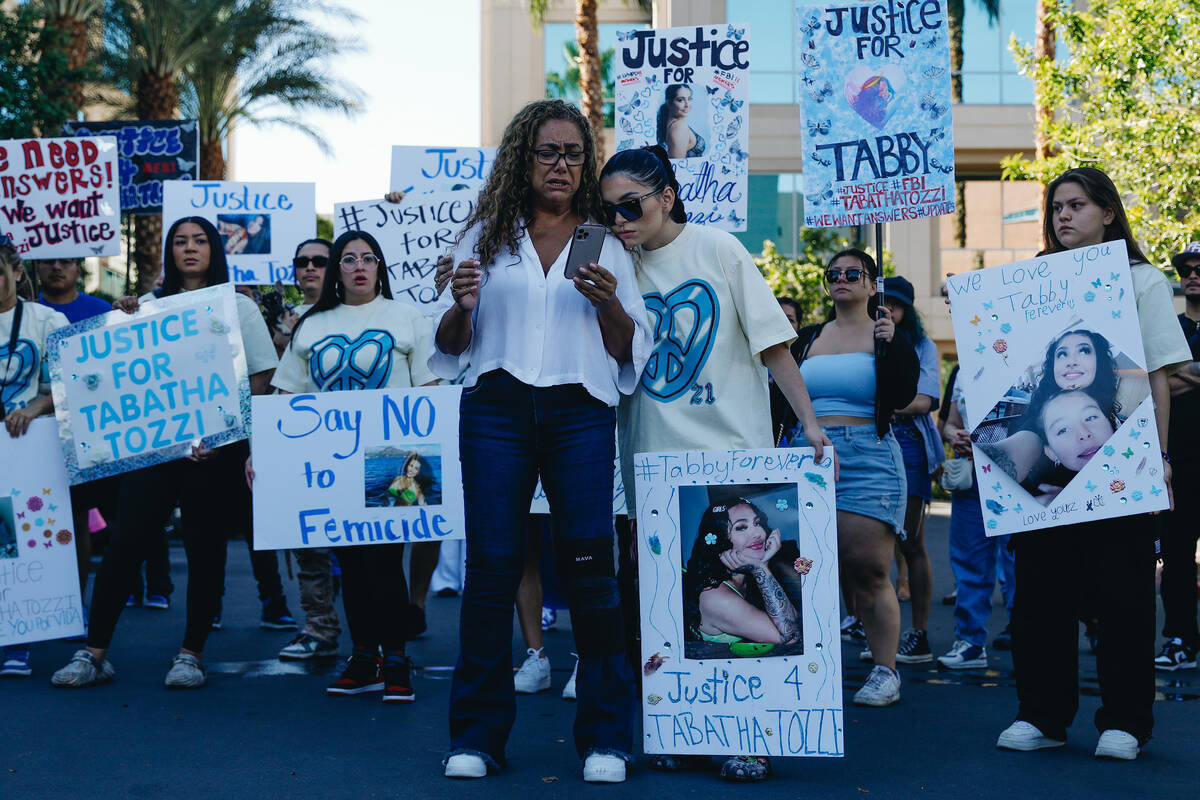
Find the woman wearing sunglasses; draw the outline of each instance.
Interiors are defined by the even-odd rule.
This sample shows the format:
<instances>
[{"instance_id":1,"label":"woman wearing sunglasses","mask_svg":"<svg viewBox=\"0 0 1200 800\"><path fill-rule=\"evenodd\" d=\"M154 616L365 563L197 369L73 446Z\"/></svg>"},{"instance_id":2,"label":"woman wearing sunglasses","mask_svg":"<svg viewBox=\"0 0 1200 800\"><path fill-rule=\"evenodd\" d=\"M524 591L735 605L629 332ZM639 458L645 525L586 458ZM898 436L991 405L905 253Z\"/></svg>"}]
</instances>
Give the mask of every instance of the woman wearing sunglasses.
<instances>
[{"instance_id":1,"label":"woman wearing sunglasses","mask_svg":"<svg viewBox=\"0 0 1200 800\"><path fill-rule=\"evenodd\" d=\"M861 250L847 249L833 256L824 274L834 307L827 322L803 328L798 334L799 362L820 424L838 451L841 470L836 489L840 570L843 586L864 626L875 667L853 699L855 705L884 706L899 702L900 678L895 668L900 626L899 603L888 576L897 536L904 539L907 489L902 453L889 424L893 413L908 406L916 395L920 363L907 337L897 337L889 308L881 304L874 285L878 272L874 259ZM793 447L807 444L805 431L796 431L790 441Z\"/></svg>"},{"instance_id":2,"label":"woman wearing sunglasses","mask_svg":"<svg viewBox=\"0 0 1200 800\"><path fill-rule=\"evenodd\" d=\"M770 448L773 444L767 372L771 373L812 438L819 459L828 440L820 430L802 378L787 346L797 335L745 248L729 232L687 223L679 188L665 149L655 146L619 152L608 161L601 174L604 222L639 259L637 279L655 330L654 348L636 391L622 401L620 409L620 449L626 488L634 486L632 456L639 452L737 448ZM761 780L769 774L769 762L763 757L739 756L726 760L721 775L732 780ZM672 771L689 766L692 760L661 754L650 761L653 768ZM741 601L729 590L718 587L709 601L730 606ZM625 495L631 519L637 515L632 491Z\"/></svg>"}]
</instances>

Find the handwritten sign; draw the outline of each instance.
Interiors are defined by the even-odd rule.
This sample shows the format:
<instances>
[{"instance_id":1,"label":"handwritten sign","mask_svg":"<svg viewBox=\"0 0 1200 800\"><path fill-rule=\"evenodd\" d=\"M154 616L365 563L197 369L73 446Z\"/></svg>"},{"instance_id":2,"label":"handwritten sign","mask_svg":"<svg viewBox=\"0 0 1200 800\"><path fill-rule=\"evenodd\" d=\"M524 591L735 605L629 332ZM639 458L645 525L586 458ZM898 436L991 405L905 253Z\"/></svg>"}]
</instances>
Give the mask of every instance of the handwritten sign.
<instances>
[{"instance_id":1,"label":"handwritten sign","mask_svg":"<svg viewBox=\"0 0 1200 800\"><path fill-rule=\"evenodd\" d=\"M25 259L68 258L117 255L120 251L120 213L116 140L111 137L83 137L12 140L0 140L0 232L11 235L18 250Z\"/></svg>"},{"instance_id":2,"label":"handwritten sign","mask_svg":"<svg viewBox=\"0 0 1200 800\"><path fill-rule=\"evenodd\" d=\"M474 209L477 194L471 191L408 194L399 205L381 199L334 205L334 222L335 236L352 229L368 232L378 240L388 263L389 280L394 297L417 307L429 315L439 314L453 300L447 291L439 299L434 282L438 257L452 249L459 230Z\"/></svg>"},{"instance_id":3,"label":"handwritten sign","mask_svg":"<svg viewBox=\"0 0 1200 800\"><path fill-rule=\"evenodd\" d=\"M898 3L893 0L870 0L832 6L804 5L796 8L797 67L800 77L806 227L850 226L908 220L954 212L954 158L946 0Z\"/></svg>"},{"instance_id":4,"label":"handwritten sign","mask_svg":"<svg viewBox=\"0 0 1200 800\"><path fill-rule=\"evenodd\" d=\"M229 266L230 281L237 284L268 285L280 280L287 284L293 280L292 260L297 243L315 235L315 183L246 183L222 181L167 182L163 188L164 249L170 245L164 239L172 221L187 216L200 216L212 222L220 234Z\"/></svg>"},{"instance_id":5,"label":"handwritten sign","mask_svg":"<svg viewBox=\"0 0 1200 800\"><path fill-rule=\"evenodd\" d=\"M968 427L974 447L976 475L988 536L1161 510L1169 506L1128 258L1124 242L1116 241L952 276L948 282Z\"/></svg>"},{"instance_id":6,"label":"handwritten sign","mask_svg":"<svg viewBox=\"0 0 1200 800\"><path fill-rule=\"evenodd\" d=\"M496 147L447 147L393 146L392 151L390 190L421 194L460 190L468 190L477 194L483 187L495 161Z\"/></svg>"},{"instance_id":7,"label":"handwritten sign","mask_svg":"<svg viewBox=\"0 0 1200 800\"><path fill-rule=\"evenodd\" d=\"M831 453L815 465L811 448L775 450L741 450L638 454L634 458L638 514L638 557L641 606L643 745L647 753L787 756L840 756L844 754L835 496ZM710 592L734 592L730 585L738 586L740 614L731 610L719 621L706 615L701 597ZM732 550L744 568L733 574L721 559Z\"/></svg>"},{"instance_id":8,"label":"handwritten sign","mask_svg":"<svg viewBox=\"0 0 1200 800\"><path fill-rule=\"evenodd\" d=\"M199 148L197 120L149 120L151 121L65 122L62 126L67 136L86 136L107 135L116 137L120 190L120 208L123 213L138 214L161 214L163 201L163 182L173 180L193 181L198 174Z\"/></svg>"},{"instance_id":9,"label":"handwritten sign","mask_svg":"<svg viewBox=\"0 0 1200 800\"><path fill-rule=\"evenodd\" d=\"M746 230L748 177L750 33L747 25L727 24L618 32L616 95L616 147L618 151L656 144L664 145L672 159L689 221L733 231Z\"/></svg>"},{"instance_id":10,"label":"handwritten sign","mask_svg":"<svg viewBox=\"0 0 1200 800\"><path fill-rule=\"evenodd\" d=\"M47 341L55 411L62 433L62 446L71 483L79 483L184 457L196 443L211 447L246 438L249 415L249 382L232 284L224 284L142 303L135 315L116 310L55 331Z\"/></svg>"},{"instance_id":11,"label":"handwritten sign","mask_svg":"<svg viewBox=\"0 0 1200 800\"><path fill-rule=\"evenodd\" d=\"M34 419L25 435L18 438L0 437L0 486L6 487L0 497L0 647L80 635L84 632L82 605L79 587L69 486L62 459L58 457L58 429L52 419Z\"/></svg>"},{"instance_id":12,"label":"handwritten sign","mask_svg":"<svg viewBox=\"0 0 1200 800\"><path fill-rule=\"evenodd\" d=\"M254 397L251 444L256 474L254 486L254 549L281 549L332 547L463 538L465 529L458 438L459 387L444 386L394 390L388 389Z\"/></svg>"}]
</instances>

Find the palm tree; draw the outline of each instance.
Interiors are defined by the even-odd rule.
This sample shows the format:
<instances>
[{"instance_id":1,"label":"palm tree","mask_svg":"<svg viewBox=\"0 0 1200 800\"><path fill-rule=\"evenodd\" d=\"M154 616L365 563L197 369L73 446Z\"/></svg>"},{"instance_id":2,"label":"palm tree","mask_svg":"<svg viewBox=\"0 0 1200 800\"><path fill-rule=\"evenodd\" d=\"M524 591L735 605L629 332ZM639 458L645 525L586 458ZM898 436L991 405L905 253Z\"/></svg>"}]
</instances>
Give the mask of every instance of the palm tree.
<instances>
[{"instance_id":1,"label":"palm tree","mask_svg":"<svg viewBox=\"0 0 1200 800\"><path fill-rule=\"evenodd\" d=\"M948 0L947 7L950 50L951 82L952 102L960 105L963 100L963 24L965 13L965 0ZM965 181L955 180L955 210L953 219L955 243L960 248L966 246L966 214ZM990 23L997 23L999 15L999 0L977 0L987 14Z\"/></svg>"},{"instance_id":2,"label":"palm tree","mask_svg":"<svg viewBox=\"0 0 1200 800\"><path fill-rule=\"evenodd\" d=\"M357 48L321 30L306 13L317 9L318 4L305 0L253 0L237 14L237 23L222 41L215 41L183 71L182 109L185 116L199 121L201 156L201 180L223 180L226 176L225 144L236 123L245 122L253 125L282 124L304 132L326 153L331 152L328 144L318 131L304 121L301 112L313 110L337 111L350 115L360 110L358 89L330 79L330 57L352 51ZM343 18L355 19L352 12L320 3L320 10L339 13Z\"/></svg>"},{"instance_id":3,"label":"palm tree","mask_svg":"<svg viewBox=\"0 0 1200 800\"><path fill-rule=\"evenodd\" d=\"M579 47L576 41L568 41L563 44L563 56L566 66L563 72L551 71L546 72L546 93L548 97L566 98L578 95L580 91ZM601 55L601 77L604 94L611 98L614 86L613 67L616 49L610 48L603 51ZM614 124L612 104L606 101L603 116L603 125L610 128Z\"/></svg>"},{"instance_id":4,"label":"palm tree","mask_svg":"<svg viewBox=\"0 0 1200 800\"><path fill-rule=\"evenodd\" d=\"M91 22L98 17L104 6L103 0L42 0L41 4L45 11L46 17L45 28L62 34L57 46L63 48L68 70L81 70L88 64L89 36L89 27ZM70 96L77 109L82 109L84 102L83 86L77 82L68 86Z\"/></svg>"},{"instance_id":5,"label":"palm tree","mask_svg":"<svg viewBox=\"0 0 1200 800\"><path fill-rule=\"evenodd\" d=\"M1056 33L1049 15L1054 0L1038 0L1036 9L1034 51L1035 58L1053 60L1056 55ZM1040 161L1050 157L1050 148L1049 143L1043 131L1042 120L1053 115L1053 109L1047 105L1037 88L1035 83L1034 103L1035 131L1035 160ZM1047 185L1042 183L1039 207L1045 209ZM1042 248L1048 247L1043 231Z\"/></svg>"}]
</instances>

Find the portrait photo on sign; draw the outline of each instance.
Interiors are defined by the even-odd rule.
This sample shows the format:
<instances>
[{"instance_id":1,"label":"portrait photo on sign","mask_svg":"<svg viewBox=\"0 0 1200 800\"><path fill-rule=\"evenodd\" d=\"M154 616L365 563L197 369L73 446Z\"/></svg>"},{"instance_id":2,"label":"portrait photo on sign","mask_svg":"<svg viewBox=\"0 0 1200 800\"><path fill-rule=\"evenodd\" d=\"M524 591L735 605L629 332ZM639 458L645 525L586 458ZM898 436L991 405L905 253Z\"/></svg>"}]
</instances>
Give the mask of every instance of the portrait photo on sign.
<instances>
[{"instance_id":1,"label":"portrait photo on sign","mask_svg":"<svg viewBox=\"0 0 1200 800\"><path fill-rule=\"evenodd\" d=\"M16 522L14 518L12 499L5 497L0 497L0 559L19 557L17 541Z\"/></svg>"},{"instance_id":2,"label":"portrait photo on sign","mask_svg":"<svg viewBox=\"0 0 1200 800\"><path fill-rule=\"evenodd\" d=\"M704 155L710 140L709 109L705 99L705 87L701 84L668 84L661 95L651 96L658 102L651 107L656 108L656 142L666 149L670 158L696 158ZM636 95L632 102L637 103L640 97Z\"/></svg>"},{"instance_id":3,"label":"portrait photo on sign","mask_svg":"<svg viewBox=\"0 0 1200 800\"><path fill-rule=\"evenodd\" d=\"M432 506L442 505L442 453L440 445L420 445L416 446L390 446L370 447L365 450L364 473L365 507Z\"/></svg>"},{"instance_id":4,"label":"portrait photo on sign","mask_svg":"<svg viewBox=\"0 0 1200 800\"><path fill-rule=\"evenodd\" d=\"M802 584L807 562L799 551L799 496L795 483L679 486L680 547L685 655L688 659L741 658L795 655L804 653Z\"/></svg>"},{"instance_id":5,"label":"portrait photo on sign","mask_svg":"<svg viewBox=\"0 0 1200 800\"><path fill-rule=\"evenodd\" d=\"M244 254L251 255L271 254L271 214L216 214L216 226L220 234L225 252L230 255Z\"/></svg>"},{"instance_id":6,"label":"portrait photo on sign","mask_svg":"<svg viewBox=\"0 0 1200 800\"><path fill-rule=\"evenodd\" d=\"M1096 454L1110 454L1115 449L1108 443L1129 414L1150 394L1148 375L1127 355L1116 348L1103 333L1078 318L1054 335L1023 370L1001 399L976 426L971 436L973 443L996 465L1041 505L1049 505ZM992 348L1008 361L1016 356L1007 350L1004 340L997 339Z\"/></svg>"}]
</instances>

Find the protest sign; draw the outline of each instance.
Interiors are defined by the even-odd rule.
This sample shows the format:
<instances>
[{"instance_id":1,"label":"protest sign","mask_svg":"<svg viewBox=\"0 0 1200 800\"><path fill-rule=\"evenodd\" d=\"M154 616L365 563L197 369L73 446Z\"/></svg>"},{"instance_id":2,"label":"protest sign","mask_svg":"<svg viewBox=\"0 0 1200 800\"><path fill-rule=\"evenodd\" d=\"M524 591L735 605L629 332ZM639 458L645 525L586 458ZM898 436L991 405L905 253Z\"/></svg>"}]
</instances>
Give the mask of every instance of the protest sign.
<instances>
[{"instance_id":1,"label":"protest sign","mask_svg":"<svg viewBox=\"0 0 1200 800\"><path fill-rule=\"evenodd\" d=\"M287 549L463 539L465 529L458 438L459 387L433 386L408 389L384 389L254 397L251 445L255 473L253 496L255 549Z\"/></svg>"},{"instance_id":2,"label":"protest sign","mask_svg":"<svg viewBox=\"0 0 1200 800\"><path fill-rule=\"evenodd\" d=\"M625 491L620 464L619 454L614 463L613 516L626 515L627 511L625 496ZM551 513L548 498L539 477L534 494L529 513L547 515Z\"/></svg>"},{"instance_id":3,"label":"protest sign","mask_svg":"<svg viewBox=\"0 0 1200 800\"><path fill-rule=\"evenodd\" d=\"M289 284L293 278L292 258L298 243L315 235L315 183L303 183L203 181L194 182L174 181L163 185L163 220L164 250L171 245L164 239L172 222L184 216L200 216L212 222L219 232L228 263L230 280L237 284L269 285L279 280Z\"/></svg>"},{"instance_id":4,"label":"protest sign","mask_svg":"<svg viewBox=\"0 0 1200 800\"><path fill-rule=\"evenodd\" d=\"M392 146L390 190L421 194L459 190L469 190L476 195L483 188L494 161L497 147L452 147Z\"/></svg>"},{"instance_id":5,"label":"protest sign","mask_svg":"<svg viewBox=\"0 0 1200 800\"><path fill-rule=\"evenodd\" d=\"M120 192L120 209L123 214L153 214L162 212L164 181L177 180L192 181L199 175L199 134L196 120L148 120L150 121L66 122L62 126L66 136L112 136L116 137Z\"/></svg>"},{"instance_id":6,"label":"protest sign","mask_svg":"<svg viewBox=\"0 0 1200 800\"><path fill-rule=\"evenodd\" d=\"M434 282L438 258L452 249L459 231L474 209L477 193L468 191L425 194L410 193L399 205L382 199L334 204L334 231L337 236L349 230L362 230L377 238L387 262L390 285L394 298L415 306L428 315L438 314L453 300L448 291L439 299Z\"/></svg>"},{"instance_id":7,"label":"protest sign","mask_svg":"<svg viewBox=\"0 0 1200 800\"><path fill-rule=\"evenodd\" d=\"M841 756L844 752L836 522L832 452L816 465L810 448L636 454L634 460L638 515L638 561L641 607L643 746L647 753L783 756ZM723 593L730 606L718 621L701 609L701 595ZM726 565L730 552L738 563L736 573Z\"/></svg>"},{"instance_id":8,"label":"protest sign","mask_svg":"<svg viewBox=\"0 0 1200 800\"><path fill-rule=\"evenodd\" d=\"M719 25L624 31L618 33L616 92L616 147L618 151L660 143L670 155L680 187L680 193L689 221L732 231L746 230L748 177L749 117L748 102L750 34L747 25Z\"/></svg>"},{"instance_id":9,"label":"protest sign","mask_svg":"<svg viewBox=\"0 0 1200 800\"><path fill-rule=\"evenodd\" d=\"M908 220L954 212L954 160L947 11L947 0L900 3L889 0L869 0L828 6L802 5L796 9L797 68L799 72L804 160L805 225L811 227L851 226Z\"/></svg>"},{"instance_id":10,"label":"protest sign","mask_svg":"<svg viewBox=\"0 0 1200 800\"><path fill-rule=\"evenodd\" d=\"M84 633L69 486L63 460L59 457L58 430L53 420L40 417L32 421L26 434L20 437L0 436L0 519L0 647L61 638Z\"/></svg>"},{"instance_id":11,"label":"protest sign","mask_svg":"<svg viewBox=\"0 0 1200 800\"><path fill-rule=\"evenodd\" d=\"M119 173L116 157L116 140L111 137L81 137L11 140L0 141L0 232L11 235L18 251L25 259L68 258L117 255L120 251Z\"/></svg>"},{"instance_id":12,"label":"protest sign","mask_svg":"<svg viewBox=\"0 0 1200 800\"><path fill-rule=\"evenodd\" d=\"M1161 453L1125 242L1120 240L952 276L948 282L965 405L964 419L972 436L976 475L987 535L998 535L1160 510L1168 507Z\"/></svg>"},{"instance_id":13,"label":"protest sign","mask_svg":"<svg viewBox=\"0 0 1200 800\"><path fill-rule=\"evenodd\" d=\"M54 405L62 436L61 446L72 485L187 456L194 444L212 447L246 438L249 415L249 385L233 285L223 284L142 303L132 316L118 309L53 332L47 342Z\"/></svg>"}]
</instances>

